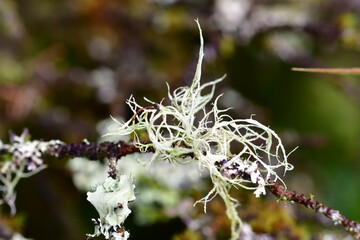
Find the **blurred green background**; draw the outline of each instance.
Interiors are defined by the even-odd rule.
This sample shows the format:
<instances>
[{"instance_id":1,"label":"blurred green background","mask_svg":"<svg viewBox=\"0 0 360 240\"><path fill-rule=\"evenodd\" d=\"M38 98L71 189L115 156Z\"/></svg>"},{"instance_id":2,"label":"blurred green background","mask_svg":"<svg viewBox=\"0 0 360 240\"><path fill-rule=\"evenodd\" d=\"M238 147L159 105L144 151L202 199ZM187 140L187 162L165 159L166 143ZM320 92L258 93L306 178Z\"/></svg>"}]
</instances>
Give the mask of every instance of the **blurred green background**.
<instances>
[{"instance_id":1,"label":"blurred green background","mask_svg":"<svg viewBox=\"0 0 360 240\"><path fill-rule=\"evenodd\" d=\"M68 143L85 139L92 141L98 140L97 123L111 115L128 118L132 115L124 101L132 94L141 104L146 105L143 96L157 102L166 96L166 81L173 89L191 82L198 56L199 36L194 19L198 18L202 26L205 40L205 57L202 82L206 82L227 74L226 79L217 87L217 94L225 93L220 102L221 108L234 107L228 112L235 118L247 118L254 114L254 118L276 130L281 136L288 151L298 148L289 158L295 169L286 176L288 187L301 193L312 194L318 199L353 219L360 221L360 80L358 76L324 75L291 71L291 67L355 67L360 65L360 2L356 0L307 0L297 1L275 0L215 0L64 0L60 1L42 0L0 0L0 140L7 141L9 128L19 133L27 126L34 139L59 139ZM17 201L19 216L15 221L8 217L6 207L1 222L19 229L27 237L37 239L85 239L84 234L92 231L91 217L96 217L96 212L86 200L86 195L76 190L64 162L50 162L48 169L20 184ZM160 222L138 225L136 219L129 219L129 227L136 239L144 239L140 234L159 233L158 239L170 239L177 234L173 239L210 239L195 231L185 231L189 228L182 218L164 216ZM271 231L280 239L309 239L323 231L310 228L306 221L323 222L307 210L286 205L292 220L303 227L290 237L277 235L276 230L252 226L260 232ZM260 209L269 209L266 204L281 205L272 197L254 203L252 193L244 191L238 197L249 203L240 206L240 213L251 215L252 208L257 209L252 216L260 214ZM218 239L227 239L215 230L228 227L220 199L212 208L214 218L209 224ZM180 195L200 199L208 188ZM331 224L323 223L324 229L334 230ZM160 212L163 206L154 206ZM201 214L202 206L196 211Z\"/></svg>"}]
</instances>

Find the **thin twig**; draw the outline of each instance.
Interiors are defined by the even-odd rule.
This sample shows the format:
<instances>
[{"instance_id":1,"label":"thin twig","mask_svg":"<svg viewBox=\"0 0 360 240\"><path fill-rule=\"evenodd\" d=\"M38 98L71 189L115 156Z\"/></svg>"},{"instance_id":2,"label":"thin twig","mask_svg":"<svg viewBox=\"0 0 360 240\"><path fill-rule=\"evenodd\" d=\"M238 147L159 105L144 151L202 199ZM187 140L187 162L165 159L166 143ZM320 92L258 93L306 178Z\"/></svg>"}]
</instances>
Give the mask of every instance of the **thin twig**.
<instances>
[{"instance_id":1,"label":"thin twig","mask_svg":"<svg viewBox=\"0 0 360 240\"><path fill-rule=\"evenodd\" d=\"M111 158L119 159L123 156L137 152L141 151L133 145L122 141L116 142L103 142L99 143L93 142L80 142L68 144L60 144L55 147L57 148L49 149L44 155L51 156L61 159L65 158L84 157L90 160L103 160L106 158L112 159Z\"/></svg>"},{"instance_id":2,"label":"thin twig","mask_svg":"<svg viewBox=\"0 0 360 240\"><path fill-rule=\"evenodd\" d=\"M318 201L314 201L311 197L309 199L302 194L298 194L293 191L287 191L284 186L278 183L275 183L267 186L267 189L279 199L285 201L289 201L300 204L308 208L310 208L322 214L333 221L335 225L340 224L344 227L344 229L352 235L356 239L360 239L360 224L354 221L355 220L348 219L337 210L335 210Z\"/></svg>"},{"instance_id":3,"label":"thin twig","mask_svg":"<svg viewBox=\"0 0 360 240\"><path fill-rule=\"evenodd\" d=\"M293 203L297 203L314 210L322 214L333 221L335 225L341 224L346 231L353 235L355 239L360 240L360 224L352 220L348 219L337 210L335 210L318 201L314 201L311 196L309 199L302 194L298 194L294 191L289 191L281 184L273 182L268 181L269 184L265 186L269 191L279 199L283 201L289 201ZM232 178L240 177L247 180L251 179L251 176L239 168L235 163L229 166L222 168L226 160L221 161L214 164L222 171L222 175Z\"/></svg>"},{"instance_id":4,"label":"thin twig","mask_svg":"<svg viewBox=\"0 0 360 240\"><path fill-rule=\"evenodd\" d=\"M310 72L316 73L335 74L341 74L356 75L360 75L360 68L292 68L293 71Z\"/></svg>"},{"instance_id":5,"label":"thin twig","mask_svg":"<svg viewBox=\"0 0 360 240\"><path fill-rule=\"evenodd\" d=\"M129 119L132 121L134 121L139 114L145 110L152 109L158 109L159 106L156 104L152 105L154 106L141 107L143 108L138 109L136 113Z\"/></svg>"},{"instance_id":6,"label":"thin twig","mask_svg":"<svg viewBox=\"0 0 360 240\"><path fill-rule=\"evenodd\" d=\"M67 144L59 144L55 147L47 150L42 157L54 157L58 159L80 157L85 157L91 160L102 160L106 158L111 159L119 159L123 156L141 151L137 147L131 144L120 141L118 142L86 143L82 142ZM360 224L350 219L348 219L337 210L331 208L322 203L306 197L302 194L298 194L295 192L286 190L284 186L278 183L273 183L266 185L267 189L279 199L283 201L288 201L300 204L317 212L321 213L325 216L330 219L336 224L341 224L345 230L354 236L354 238L360 240ZM237 171L237 168L233 166L228 166L223 169L223 175L228 174L229 177L241 177L245 179L250 179L250 176L242 171ZM0 155L7 153L6 149L0 149ZM152 152L155 150L149 148L147 152ZM231 174L226 173L231 170ZM218 168L222 167L217 165Z\"/></svg>"}]
</instances>

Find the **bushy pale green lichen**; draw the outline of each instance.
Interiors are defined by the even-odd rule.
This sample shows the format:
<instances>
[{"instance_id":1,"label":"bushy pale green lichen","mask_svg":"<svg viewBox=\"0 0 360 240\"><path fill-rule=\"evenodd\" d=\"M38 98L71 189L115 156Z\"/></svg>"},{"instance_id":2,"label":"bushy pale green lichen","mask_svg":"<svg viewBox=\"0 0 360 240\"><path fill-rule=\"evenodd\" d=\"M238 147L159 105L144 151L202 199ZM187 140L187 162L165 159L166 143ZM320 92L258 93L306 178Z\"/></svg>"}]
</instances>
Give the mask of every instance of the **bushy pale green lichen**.
<instances>
[{"instance_id":1,"label":"bushy pale green lichen","mask_svg":"<svg viewBox=\"0 0 360 240\"><path fill-rule=\"evenodd\" d=\"M148 100L153 106L144 108L136 103L132 96L127 102L134 113L134 117L125 123L117 122L119 124L116 129L112 130L109 134L127 135L134 134L134 144L144 152L151 148L155 151L148 164L156 160L164 160L174 163L181 163L189 161L196 161L201 169L207 169L214 185L212 190L202 199L198 201L204 203L204 208L206 212L206 203L218 194L222 197L227 209L226 213L232 222L232 239L238 239L241 227L241 221L237 213L236 208L238 201L230 196L229 191L232 186L254 190L256 197L265 194L265 186L271 181L282 181L276 171L282 168L283 173L294 168L287 161L287 155L279 137L273 130L263 125L254 119L233 119L222 110L218 109L217 102L220 96L216 98L208 111L207 106L213 97L216 84L224 79L225 77L200 85L202 60L204 55L203 50L203 42L202 31L197 20L200 33L200 43L199 58L194 78L191 86L180 87L167 95L171 103L167 106L162 102L158 104ZM150 142L141 142L137 132L146 131ZM232 153L230 146L234 143L241 145L240 152ZM247 177L242 177L238 174L234 176L224 170L228 168L237 173L246 173ZM227 159L226 163L220 169L215 164ZM203 90L210 86L210 93L202 95Z\"/></svg>"}]
</instances>

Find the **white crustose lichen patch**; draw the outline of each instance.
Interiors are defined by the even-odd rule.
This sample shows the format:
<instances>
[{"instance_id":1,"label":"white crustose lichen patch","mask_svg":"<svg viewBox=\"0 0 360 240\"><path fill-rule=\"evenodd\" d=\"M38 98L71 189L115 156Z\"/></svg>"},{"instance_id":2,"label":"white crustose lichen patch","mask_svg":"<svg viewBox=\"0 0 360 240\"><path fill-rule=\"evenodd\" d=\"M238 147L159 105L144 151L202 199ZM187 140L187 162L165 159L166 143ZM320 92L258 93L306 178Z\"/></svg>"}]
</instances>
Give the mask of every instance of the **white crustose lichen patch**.
<instances>
[{"instance_id":1,"label":"white crustose lichen patch","mask_svg":"<svg viewBox=\"0 0 360 240\"><path fill-rule=\"evenodd\" d=\"M199 58L194 78L191 86L181 87L168 94L170 105L148 101L154 106L144 108L136 103L133 97L128 100L128 104L134 113L134 117L124 123L117 122L119 126L108 134L127 135L134 134L134 144L144 152L151 148L155 151L148 164L156 160L164 160L174 163L181 163L189 161L196 161L201 169L208 169L214 188L202 199L198 201L204 203L204 210L206 210L206 203L219 194L223 199L227 208L226 212L232 223L232 239L238 239L241 228L241 221L236 211L237 201L229 195L230 186L241 187L253 190L256 198L265 193L265 186L271 181L283 181L275 171L282 168L283 174L294 167L287 162L287 156L280 139L275 132L252 118L248 119L233 119L222 110L218 109L217 104L220 95L212 103L210 110L206 110L207 105L213 97L216 84L225 78L224 77L202 85L200 83L203 55L203 39L200 26L197 20L200 33L200 44ZM141 142L137 132L146 130L150 142ZM223 170L232 165L234 173L243 173L250 177L245 178L240 174L230 176ZM234 143L241 146L239 153L231 152L230 145ZM229 159L220 169L215 164L225 159ZM207 87L211 89L210 93L202 95L202 91Z\"/></svg>"}]
</instances>

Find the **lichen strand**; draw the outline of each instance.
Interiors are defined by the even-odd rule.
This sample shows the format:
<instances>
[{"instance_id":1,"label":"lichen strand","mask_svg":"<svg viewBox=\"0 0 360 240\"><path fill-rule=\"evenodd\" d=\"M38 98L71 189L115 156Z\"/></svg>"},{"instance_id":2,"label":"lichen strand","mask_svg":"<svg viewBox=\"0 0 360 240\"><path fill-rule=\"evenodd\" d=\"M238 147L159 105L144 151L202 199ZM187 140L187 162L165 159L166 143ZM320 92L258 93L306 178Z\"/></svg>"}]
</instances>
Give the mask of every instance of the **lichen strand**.
<instances>
[{"instance_id":1,"label":"lichen strand","mask_svg":"<svg viewBox=\"0 0 360 240\"><path fill-rule=\"evenodd\" d=\"M170 104L165 106L162 102L157 104L148 100L154 107L143 107L137 104L133 96L128 100L128 104L134 113L134 117L124 123L119 122L116 128L108 134L134 135L134 143L141 151L154 150L152 158L145 163L149 164L155 160L164 160L175 163L181 163L189 161L197 161L201 169L207 169L210 173L211 179L214 185L213 189L202 199L197 202L204 203L204 209L206 212L206 203L218 194L222 197L227 208L226 212L232 223L232 239L238 239L241 227L241 221L236 210L237 200L230 196L229 189L233 186L254 190L254 193L257 197L265 193L265 187L269 181L282 181L276 171L281 167L283 173L294 168L287 161L287 156L280 139L274 131L253 119L233 119L217 107L217 102L220 96L215 99L209 110L206 110L206 106L213 97L216 84L221 81L224 77L202 85L200 83L203 55L203 42L202 31L197 20L200 33L200 43L199 58L194 78L191 86L181 87L168 94ZM148 143L141 142L137 132L146 130L149 139ZM231 152L230 145L235 142L242 147L239 153ZM231 175L231 168L236 168L236 171L244 174ZM211 88L209 93L202 96L202 91L207 87ZM226 159L228 160L219 167L218 163Z\"/></svg>"}]
</instances>

